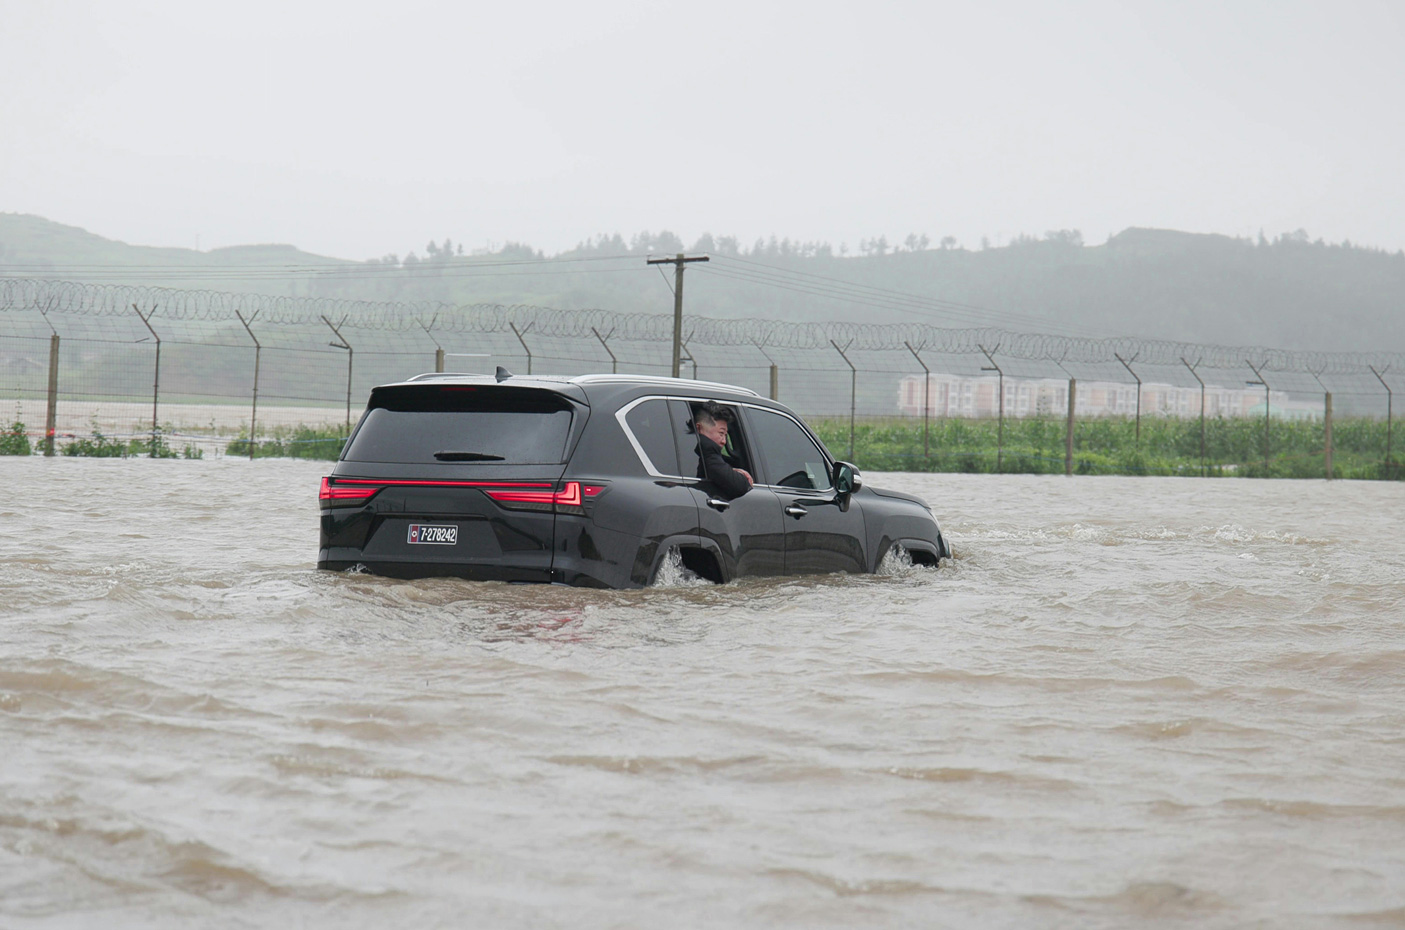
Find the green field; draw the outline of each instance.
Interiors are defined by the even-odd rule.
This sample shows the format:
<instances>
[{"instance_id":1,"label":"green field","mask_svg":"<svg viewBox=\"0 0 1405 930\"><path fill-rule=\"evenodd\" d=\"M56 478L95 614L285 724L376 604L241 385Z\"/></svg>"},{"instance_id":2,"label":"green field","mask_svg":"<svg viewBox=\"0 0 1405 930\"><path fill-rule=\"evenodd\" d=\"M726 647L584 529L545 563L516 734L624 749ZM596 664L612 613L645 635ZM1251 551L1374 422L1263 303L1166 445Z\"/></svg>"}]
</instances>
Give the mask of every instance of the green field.
<instances>
[{"instance_id":1,"label":"green field","mask_svg":"<svg viewBox=\"0 0 1405 930\"><path fill-rule=\"evenodd\" d=\"M1139 439L1133 418L1100 418L1077 421L1074 428L1073 468L1076 474L1111 475L1159 475L1324 478L1324 428L1321 422L1271 421L1266 441L1263 419L1208 419L1205 424L1205 457L1202 464L1200 419L1142 418ZM1066 421L1061 418L1006 420L1001 447L998 420L932 419L925 451L923 422L906 419L865 420L854 425L852 460L861 469L888 471L1061 474L1065 471ZM1387 468L1387 422L1354 417L1333 421L1333 469L1336 479L1401 479L1401 435L1392 435L1392 465ZM850 456L850 424L848 419L818 419L810 423L834 455L842 459Z\"/></svg>"},{"instance_id":2,"label":"green field","mask_svg":"<svg viewBox=\"0 0 1405 930\"><path fill-rule=\"evenodd\" d=\"M1132 418L1098 418L1075 423L1073 471L1083 475L1165 475L1223 477L1324 478L1324 428L1321 422L1271 421L1267 437L1262 419L1207 419L1202 462L1200 420L1142 419L1139 434ZM997 420L933 419L926 437L921 420L890 418L861 420L854 424L852 454L849 419L824 418L810 424L834 455L869 471L1060 474L1065 472L1065 420L1052 418L1007 420L1002 441ZM1390 435L1391 455L1387 461L1388 424L1380 419L1354 418L1333 421L1333 477L1342 479L1399 480L1405 475L1400 463L1400 436ZM255 444L252 457L283 457L336 460L345 439L343 427L278 427ZM64 455L150 455L149 439L119 444L95 432L94 437L74 440L58 449ZM37 452L24 437L24 424L16 423L0 434L0 455ZM226 456L249 457L249 439L243 434L224 446ZM158 444L158 456L196 455L192 449L177 451Z\"/></svg>"}]
</instances>

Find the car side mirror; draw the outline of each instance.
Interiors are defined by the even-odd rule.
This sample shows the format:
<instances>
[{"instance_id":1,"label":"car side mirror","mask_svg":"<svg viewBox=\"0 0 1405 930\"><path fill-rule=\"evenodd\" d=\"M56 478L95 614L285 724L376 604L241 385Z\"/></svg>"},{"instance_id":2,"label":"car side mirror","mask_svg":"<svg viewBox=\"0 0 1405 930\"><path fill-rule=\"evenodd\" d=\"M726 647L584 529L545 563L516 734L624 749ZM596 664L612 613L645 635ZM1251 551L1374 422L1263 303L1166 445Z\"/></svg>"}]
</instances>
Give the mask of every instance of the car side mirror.
<instances>
[{"instance_id":1,"label":"car side mirror","mask_svg":"<svg viewBox=\"0 0 1405 930\"><path fill-rule=\"evenodd\" d=\"M846 500L850 495L862 487L862 481L861 474L855 466L846 462L836 462L833 467L833 483L839 497Z\"/></svg>"}]
</instances>

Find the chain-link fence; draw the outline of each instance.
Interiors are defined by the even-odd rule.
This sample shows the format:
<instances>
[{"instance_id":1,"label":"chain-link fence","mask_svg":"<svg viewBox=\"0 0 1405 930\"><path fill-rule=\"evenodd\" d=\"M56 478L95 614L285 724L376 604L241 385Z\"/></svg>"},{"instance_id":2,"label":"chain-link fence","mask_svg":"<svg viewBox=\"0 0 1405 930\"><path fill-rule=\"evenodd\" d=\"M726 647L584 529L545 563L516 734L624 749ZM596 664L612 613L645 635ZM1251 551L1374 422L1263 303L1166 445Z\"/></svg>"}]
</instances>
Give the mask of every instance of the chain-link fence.
<instances>
[{"instance_id":1,"label":"chain-link fence","mask_svg":"<svg viewBox=\"0 0 1405 930\"><path fill-rule=\"evenodd\" d=\"M862 444L875 462L879 442L883 467L969 467L973 470L1097 471L1088 464L1115 451L1143 458L1170 442L1205 473L1215 467L1273 469L1285 453L1316 462L1288 472L1326 474L1334 446L1384 475L1394 476L1393 392L1405 370L1405 356L1387 353L1319 353L1127 339L1101 340L931 326L706 319L684 318L681 375L740 385L784 402L819 426L835 452L856 457ZM671 316L494 305L408 305L7 279L0 282L0 401L14 405L2 414L42 449L96 436L222 453L236 437L284 435L297 426L346 429L359 415L370 388L429 370L492 373L499 364L519 374L573 375L594 372L669 374L672 364ZM969 439L968 462L934 462ZM1348 449L1340 430L1353 424Z\"/></svg>"}]
</instances>

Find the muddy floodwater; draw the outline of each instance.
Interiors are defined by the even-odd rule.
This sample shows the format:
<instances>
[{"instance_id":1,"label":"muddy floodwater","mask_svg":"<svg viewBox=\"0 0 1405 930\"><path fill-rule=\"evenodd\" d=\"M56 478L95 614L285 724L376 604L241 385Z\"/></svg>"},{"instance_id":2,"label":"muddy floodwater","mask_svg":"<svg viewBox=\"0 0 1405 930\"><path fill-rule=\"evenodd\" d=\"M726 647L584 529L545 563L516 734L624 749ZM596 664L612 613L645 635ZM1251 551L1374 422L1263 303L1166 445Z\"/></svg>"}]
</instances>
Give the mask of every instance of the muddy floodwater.
<instances>
[{"instance_id":1,"label":"muddy floodwater","mask_svg":"<svg viewBox=\"0 0 1405 930\"><path fill-rule=\"evenodd\" d=\"M315 571L319 462L0 459L0 928L466 927L1364 927L1405 926L1405 486L1343 482L869 474L868 483L920 494L932 504L958 554L936 571L891 565L888 573L610 592L435 580L411 582Z\"/></svg>"}]
</instances>

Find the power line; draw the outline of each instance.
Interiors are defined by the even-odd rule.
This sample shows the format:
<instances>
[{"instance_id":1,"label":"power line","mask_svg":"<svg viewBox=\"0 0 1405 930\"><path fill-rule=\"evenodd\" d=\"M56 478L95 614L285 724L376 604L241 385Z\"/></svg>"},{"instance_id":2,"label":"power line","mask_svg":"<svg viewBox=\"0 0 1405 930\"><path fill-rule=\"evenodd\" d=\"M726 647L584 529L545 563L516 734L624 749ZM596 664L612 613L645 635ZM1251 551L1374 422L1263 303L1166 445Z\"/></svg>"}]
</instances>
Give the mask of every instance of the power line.
<instances>
[{"instance_id":1,"label":"power line","mask_svg":"<svg viewBox=\"0 0 1405 930\"><path fill-rule=\"evenodd\" d=\"M894 295L935 302L962 308L987 312L997 312L988 308L919 295L876 286L863 284L845 279L771 265L742 258L738 256L729 256L727 260L753 266L777 273L791 275L804 278L814 278L869 290L885 292Z\"/></svg>"},{"instance_id":2,"label":"power line","mask_svg":"<svg viewBox=\"0 0 1405 930\"><path fill-rule=\"evenodd\" d=\"M1002 319L1005 325L1032 326L1050 326L1051 320L1013 313L972 308L911 295L899 296L903 292L892 292L861 286L841 286L818 282L794 281L745 269L712 268L703 270L708 274L754 284L927 318L939 316L962 325L987 326ZM1054 323L1056 327L1071 335L1093 336L1089 332Z\"/></svg>"},{"instance_id":3,"label":"power line","mask_svg":"<svg viewBox=\"0 0 1405 930\"><path fill-rule=\"evenodd\" d=\"M738 256L728 256L725 261L736 262L763 270L752 273L774 275L779 280L785 280L785 276L826 282L852 292L880 295L923 306L930 306L954 312L961 311L968 317L973 313L980 314L979 320L986 321L992 318L1004 318L1024 324L1049 325L1048 319L1012 311L1006 311L872 285L865 284L831 276L785 268L745 259Z\"/></svg>"}]
</instances>

